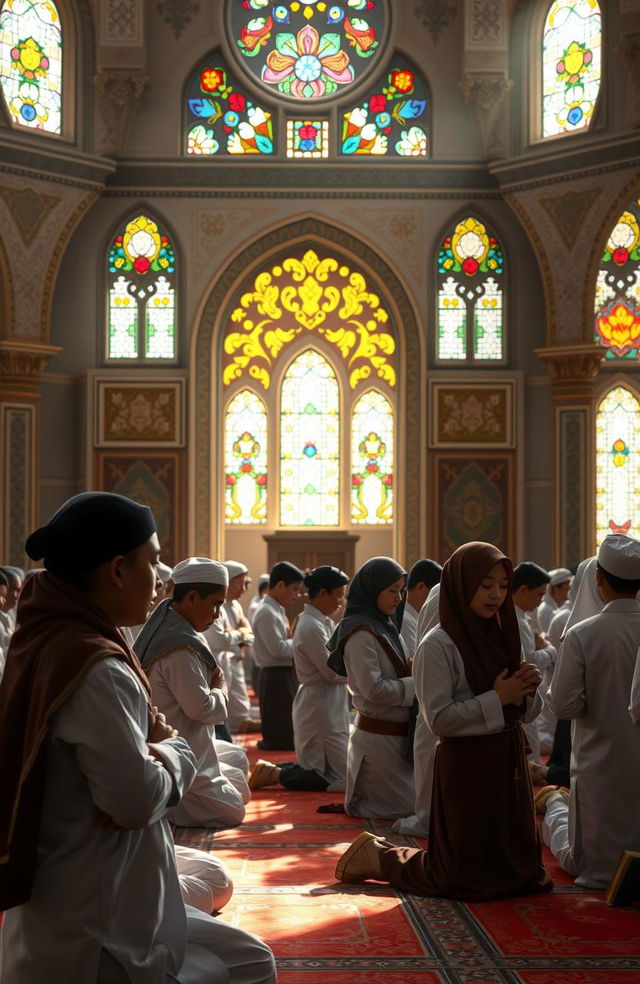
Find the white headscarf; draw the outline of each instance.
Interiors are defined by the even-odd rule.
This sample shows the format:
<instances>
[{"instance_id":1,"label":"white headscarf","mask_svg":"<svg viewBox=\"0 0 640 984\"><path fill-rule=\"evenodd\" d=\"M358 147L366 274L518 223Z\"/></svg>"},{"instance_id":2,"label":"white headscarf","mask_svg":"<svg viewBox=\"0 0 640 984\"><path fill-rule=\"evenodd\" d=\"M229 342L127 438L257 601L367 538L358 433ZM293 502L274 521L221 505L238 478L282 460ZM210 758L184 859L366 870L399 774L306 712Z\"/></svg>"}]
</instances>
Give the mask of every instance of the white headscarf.
<instances>
[{"instance_id":1,"label":"white headscarf","mask_svg":"<svg viewBox=\"0 0 640 984\"><path fill-rule=\"evenodd\" d=\"M579 564L570 590L573 598L573 602L567 622L565 626L562 638L564 638L571 627L576 624L599 613L604 608L604 603L598 592L595 580L595 573L598 559L594 556L584 560Z\"/></svg>"}]
</instances>

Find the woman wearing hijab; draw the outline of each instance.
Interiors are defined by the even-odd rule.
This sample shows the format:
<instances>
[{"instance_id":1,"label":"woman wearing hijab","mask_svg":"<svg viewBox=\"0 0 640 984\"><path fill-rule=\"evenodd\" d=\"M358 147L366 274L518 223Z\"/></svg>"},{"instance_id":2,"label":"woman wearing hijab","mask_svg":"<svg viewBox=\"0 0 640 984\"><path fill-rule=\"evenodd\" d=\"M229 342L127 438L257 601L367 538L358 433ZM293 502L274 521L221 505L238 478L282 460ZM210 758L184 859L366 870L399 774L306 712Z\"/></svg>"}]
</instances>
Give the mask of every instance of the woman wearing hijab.
<instances>
[{"instance_id":1,"label":"woman wearing hijab","mask_svg":"<svg viewBox=\"0 0 640 984\"><path fill-rule=\"evenodd\" d=\"M376 557L366 562L355 575L349 592L345 614L327 645L331 655L330 664L335 669L342 659L356 711L355 727L349 739L345 807L348 814L370 818L398 818L412 813L415 799L413 767L406 756L414 738L410 733L410 720L415 701L415 690L410 667L400 634L405 598L407 574L397 562L388 557Z\"/></svg>"},{"instance_id":2,"label":"woman wearing hijab","mask_svg":"<svg viewBox=\"0 0 640 984\"><path fill-rule=\"evenodd\" d=\"M536 689L542 676L536 666L522 662L517 620L510 591L512 564L497 548L489 544L474 542L459 547L444 566L440 596L440 624L427 635L418 649L414 670L417 694L430 728L439 739L436 754L428 852L412 848L398 848L364 831L339 861L335 873L340 880L355 882L373 878L391 883L394 887L417 895L447 897L471 901L550 890L552 884L542 865L521 722L534 719L542 703ZM487 782L487 763L491 763L491 781Z\"/></svg>"}]
</instances>

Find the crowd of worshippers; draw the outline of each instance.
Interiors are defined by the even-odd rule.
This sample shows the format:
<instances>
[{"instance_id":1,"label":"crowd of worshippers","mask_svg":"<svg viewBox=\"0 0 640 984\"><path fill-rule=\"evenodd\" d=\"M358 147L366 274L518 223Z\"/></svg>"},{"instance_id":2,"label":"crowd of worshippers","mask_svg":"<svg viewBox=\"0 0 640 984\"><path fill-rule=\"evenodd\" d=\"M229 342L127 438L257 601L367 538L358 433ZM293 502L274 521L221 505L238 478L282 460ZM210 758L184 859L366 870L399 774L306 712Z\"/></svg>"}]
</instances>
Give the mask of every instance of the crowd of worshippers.
<instances>
[{"instance_id":1,"label":"crowd of worshippers","mask_svg":"<svg viewBox=\"0 0 640 984\"><path fill-rule=\"evenodd\" d=\"M404 846L365 831L344 851L334 873L342 883L380 881L412 894L475 901L550 890L553 884L542 863L541 836L564 870L585 888L605 889L623 850L640 851L640 814L628 806L640 800L640 541L613 533L575 571L512 563L496 546L478 542L461 545L444 563L422 558L407 571L391 557L373 557L352 576L328 564L306 572L282 561L261 577L245 614L241 600L252 582L245 562L191 556L170 568L163 564L151 509L110 493L84 493L74 497L26 541L26 552L40 568L0 567L0 764L4 785L0 808L0 911L0 984L117 984L267 983L276 980L274 956L264 941L215 917L233 896L232 878L220 856L174 844L177 827L231 828L242 823L252 791L268 786L342 794L317 809L391 821L395 837L428 837L427 850ZM250 771L246 753L232 735L259 732L263 754ZM303 596L304 608L291 625L287 613ZM296 761L277 762L278 752L292 752Z\"/></svg>"}]
</instances>

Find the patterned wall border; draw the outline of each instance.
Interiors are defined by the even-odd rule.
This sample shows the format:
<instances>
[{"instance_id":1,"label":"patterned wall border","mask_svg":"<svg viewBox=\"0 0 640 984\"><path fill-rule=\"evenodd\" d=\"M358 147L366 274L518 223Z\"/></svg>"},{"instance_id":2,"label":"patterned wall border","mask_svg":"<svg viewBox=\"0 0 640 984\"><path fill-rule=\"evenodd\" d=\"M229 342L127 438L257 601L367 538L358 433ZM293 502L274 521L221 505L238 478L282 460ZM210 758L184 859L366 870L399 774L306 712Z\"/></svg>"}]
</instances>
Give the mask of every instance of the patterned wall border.
<instances>
[{"instance_id":1,"label":"patterned wall border","mask_svg":"<svg viewBox=\"0 0 640 984\"><path fill-rule=\"evenodd\" d=\"M593 547L588 544L593 541L593 519L590 515L588 489L588 482L593 473L593 459L590 454L589 423L591 416L587 407L563 407L556 408L556 457L557 494L556 517L559 555L556 559L560 565L572 567L593 553Z\"/></svg>"},{"instance_id":2,"label":"patterned wall border","mask_svg":"<svg viewBox=\"0 0 640 984\"><path fill-rule=\"evenodd\" d=\"M25 540L35 526L35 461L36 407L23 404L1 404L0 409L0 461L5 462L6 468L2 485L3 512L2 516L3 538L1 555L5 563L24 566L26 555L24 549Z\"/></svg>"},{"instance_id":3,"label":"patterned wall border","mask_svg":"<svg viewBox=\"0 0 640 984\"><path fill-rule=\"evenodd\" d=\"M434 448L514 448L515 444L516 381L485 383L452 383L429 379L430 446Z\"/></svg>"},{"instance_id":4,"label":"patterned wall border","mask_svg":"<svg viewBox=\"0 0 640 984\"><path fill-rule=\"evenodd\" d=\"M224 316L231 298L241 282L253 276L266 255L279 248L306 241L311 245L329 246L333 252L344 251L359 262L368 277L372 279L392 318L394 332L401 342L400 371L405 383L400 394L399 433L404 436L404 448L424 448L423 417L421 406L421 388L423 359L416 316L407 292L395 273L373 249L344 230L316 218L306 218L283 226L256 240L231 261L212 288L205 302L192 353L194 410L191 433L195 473L190 504L193 515L192 550L206 553L212 549L217 531L215 519L221 506L220 500L215 497L213 473L216 466L217 405L219 396L218 381L218 352ZM423 454L407 453L399 447L399 464L404 480L396 528L399 532L398 553L405 564L413 563L422 553L422 534L421 509L415 506L422 501Z\"/></svg>"},{"instance_id":5,"label":"patterned wall border","mask_svg":"<svg viewBox=\"0 0 640 984\"><path fill-rule=\"evenodd\" d=\"M185 380L152 382L142 375L137 381L117 382L94 377L94 400L97 411L95 415L95 443L97 447L178 447L184 445L186 425L185 414Z\"/></svg>"}]
</instances>

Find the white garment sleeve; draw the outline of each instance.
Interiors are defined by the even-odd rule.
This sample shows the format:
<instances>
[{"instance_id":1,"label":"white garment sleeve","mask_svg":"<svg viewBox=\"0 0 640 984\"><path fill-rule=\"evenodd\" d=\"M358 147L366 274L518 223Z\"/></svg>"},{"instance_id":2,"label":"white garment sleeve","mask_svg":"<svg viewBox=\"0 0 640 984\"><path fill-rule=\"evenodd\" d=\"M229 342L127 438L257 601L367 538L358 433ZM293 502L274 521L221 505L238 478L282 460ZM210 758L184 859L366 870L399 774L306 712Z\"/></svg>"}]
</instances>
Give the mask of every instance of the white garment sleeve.
<instances>
[{"instance_id":1,"label":"white garment sleeve","mask_svg":"<svg viewBox=\"0 0 640 984\"><path fill-rule=\"evenodd\" d=\"M386 678L382 676L380 661L380 648L373 637L368 632L359 632L348 640L344 648L344 658L354 690L360 693L366 700L386 705L408 707L412 705L415 694L413 677L393 678Z\"/></svg>"},{"instance_id":2,"label":"white garment sleeve","mask_svg":"<svg viewBox=\"0 0 640 984\"><path fill-rule=\"evenodd\" d=\"M165 682L174 695L176 701L187 717L203 724L222 724L227 718L227 698L221 689L210 689L207 674L208 666L197 656L187 649L179 649L172 652L170 656L162 658L162 672Z\"/></svg>"},{"instance_id":3,"label":"white garment sleeve","mask_svg":"<svg viewBox=\"0 0 640 984\"><path fill-rule=\"evenodd\" d=\"M573 630L569 630L564 639L563 645L555 667L554 674L547 695L547 703L553 714L560 719L570 720L584 716L587 708L586 701L585 666L583 648L578 634Z\"/></svg>"},{"instance_id":4,"label":"white garment sleeve","mask_svg":"<svg viewBox=\"0 0 640 984\"><path fill-rule=\"evenodd\" d=\"M140 726L141 689L139 683L125 664L113 659L102 661L91 669L81 684L62 707L55 724L55 738L75 747L78 766L87 779L96 808L111 817L116 824L127 829L140 829L160 819L169 804L181 796L194 779L197 770L194 755L183 738L169 739L154 746L163 752L163 765L150 755L146 737Z\"/></svg>"},{"instance_id":5,"label":"white garment sleeve","mask_svg":"<svg viewBox=\"0 0 640 984\"><path fill-rule=\"evenodd\" d=\"M323 630L322 625L315 619L308 619L303 626L299 621L294 634L293 640L294 646L294 656L299 648L325 681L329 683L344 685L345 679L334 672L327 664L329 653L326 647L327 635Z\"/></svg>"},{"instance_id":6,"label":"white garment sleeve","mask_svg":"<svg viewBox=\"0 0 640 984\"><path fill-rule=\"evenodd\" d=\"M631 690L629 712L631 716L632 720L635 725L640 725L640 648L636 657L636 661Z\"/></svg>"},{"instance_id":7,"label":"white garment sleeve","mask_svg":"<svg viewBox=\"0 0 640 984\"><path fill-rule=\"evenodd\" d=\"M237 630L231 628L220 615L204 633L207 642L213 653L226 652L236 646L242 641L243 637L242 633Z\"/></svg>"},{"instance_id":8,"label":"white garment sleeve","mask_svg":"<svg viewBox=\"0 0 640 984\"><path fill-rule=\"evenodd\" d=\"M293 640L287 637L284 626L270 610L267 608L260 613L260 617L254 625L254 635L259 642L262 650L268 652L268 662L261 664L267 666L282 665L291 666L293 655Z\"/></svg>"}]
</instances>

